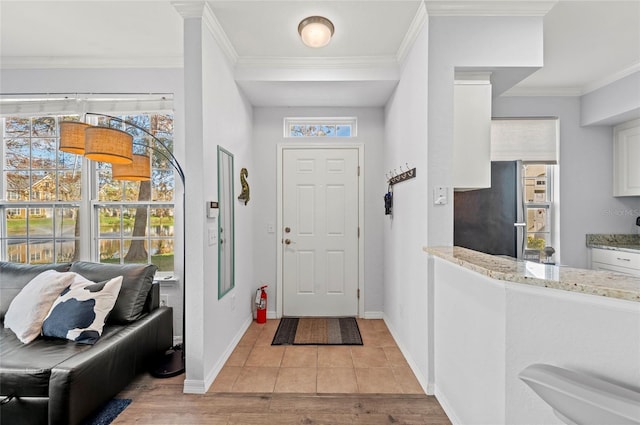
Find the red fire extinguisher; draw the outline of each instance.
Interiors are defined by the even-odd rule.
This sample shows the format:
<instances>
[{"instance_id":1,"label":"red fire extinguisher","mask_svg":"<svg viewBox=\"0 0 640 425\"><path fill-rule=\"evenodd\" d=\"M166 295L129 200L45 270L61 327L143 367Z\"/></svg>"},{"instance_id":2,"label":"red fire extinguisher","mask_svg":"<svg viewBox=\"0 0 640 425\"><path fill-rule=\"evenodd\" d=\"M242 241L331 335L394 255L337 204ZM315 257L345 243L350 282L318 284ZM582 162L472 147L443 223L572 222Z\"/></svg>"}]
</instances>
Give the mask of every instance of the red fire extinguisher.
<instances>
[{"instance_id":1,"label":"red fire extinguisher","mask_svg":"<svg viewBox=\"0 0 640 425\"><path fill-rule=\"evenodd\" d=\"M267 296L265 289L268 285L261 286L256 292L256 297L255 301L256 307L256 319L257 323L266 323Z\"/></svg>"}]
</instances>

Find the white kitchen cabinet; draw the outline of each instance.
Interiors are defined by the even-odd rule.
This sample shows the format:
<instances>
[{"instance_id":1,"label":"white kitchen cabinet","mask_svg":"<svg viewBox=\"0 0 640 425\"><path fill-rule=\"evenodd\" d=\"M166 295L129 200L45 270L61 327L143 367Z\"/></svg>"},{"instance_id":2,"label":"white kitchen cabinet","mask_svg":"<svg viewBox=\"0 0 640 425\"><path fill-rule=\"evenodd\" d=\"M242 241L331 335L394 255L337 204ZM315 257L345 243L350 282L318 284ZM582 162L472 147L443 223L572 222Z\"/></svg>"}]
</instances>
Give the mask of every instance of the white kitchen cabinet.
<instances>
[{"instance_id":1,"label":"white kitchen cabinet","mask_svg":"<svg viewBox=\"0 0 640 425\"><path fill-rule=\"evenodd\" d=\"M475 74L456 75L454 89L453 186L455 190L465 190L491 187L491 84L489 79L490 73L473 73Z\"/></svg>"},{"instance_id":2,"label":"white kitchen cabinet","mask_svg":"<svg viewBox=\"0 0 640 425\"><path fill-rule=\"evenodd\" d=\"M614 178L614 184L613 193L615 197L632 196L640 196L640 119L636 119L619 125L614 128L614 139L613 152L614 162L613 166Z\"/></svg>"},{"instance_id":3,"label":"white kitchen cabinet","mask_svg":"<svg viewBox=\"0 0 640 425\"><path fill-rule=\"evenodd\" d=\"M640 277L640 253L635 253L624 251L602 249L592 248L591 257L591 269L596 270L605 270Z\"/></svg>"}]
</instances>

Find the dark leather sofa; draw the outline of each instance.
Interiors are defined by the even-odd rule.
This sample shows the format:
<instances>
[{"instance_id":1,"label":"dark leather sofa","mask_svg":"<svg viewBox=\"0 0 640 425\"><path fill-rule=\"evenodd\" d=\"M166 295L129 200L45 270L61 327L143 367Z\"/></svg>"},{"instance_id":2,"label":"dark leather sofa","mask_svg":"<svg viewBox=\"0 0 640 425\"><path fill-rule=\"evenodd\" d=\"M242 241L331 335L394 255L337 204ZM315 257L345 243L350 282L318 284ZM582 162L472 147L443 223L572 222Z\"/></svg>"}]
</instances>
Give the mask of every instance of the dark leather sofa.
<instances>
[{"instance_id":1,"label":"dark leather sofa","mask_svg":"<svg viewBox=\"0 0 640 425\"><path fill-rule=\"evenodd\" d=\"M4 425L36 424L71 425L79 424L117 394L139 373L147 368L153 356L171 347L173 338L172 311L170 307L159 307L159 285L153 283L156 266L143 264L116 265L81 262L35 266L0 262L0 320L2 324L0 331L0 423ZM115 305L107 320L102 337L93 345L85 345L62 339L40 337L28 344L23 344L10 329L4 329L4 316L12 300L29 281L38 274L49 269L76 272L88 279L96 282L122 275L123 283Z\"/></svg>"}]
</instances>

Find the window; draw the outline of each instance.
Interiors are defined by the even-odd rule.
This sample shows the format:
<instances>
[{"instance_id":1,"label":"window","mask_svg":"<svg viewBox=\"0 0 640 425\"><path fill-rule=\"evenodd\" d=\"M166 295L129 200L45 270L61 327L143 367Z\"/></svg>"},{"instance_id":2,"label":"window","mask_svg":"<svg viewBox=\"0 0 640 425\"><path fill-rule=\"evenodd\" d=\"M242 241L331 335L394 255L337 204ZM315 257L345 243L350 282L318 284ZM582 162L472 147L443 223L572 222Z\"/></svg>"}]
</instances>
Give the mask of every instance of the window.
<instances>
[{"instance_id":1,"label":"window","mask_svg":"<svg viewBox=\"0 0 640 425\"><path fill-rule=\"evenodd\" d=\"M45 263L70 261L74 259L79 240L77 223L81 196L81 174L80 163L71 155L57 150L59 121L63 119L74 119L71 117L46 116L33 118L11 117L2 119L3 139L0 152L2 159L2 196L7 202L0 205L3 219L0 228L0 258L18 262Z\"/></svg>"},{"instance_id":2,"label":"window","mask_svg":"<svg viewBox=\"0 0 640 425\"><path fill-rule=\"evenodd\" d=\"M284 137L288 138L303 137L355 137L357 132L357 118L285 118L284 123Z\"/></svg>"},{"instance_id":3,"label":"window","mask_svg":"<svg viewBox=\"0 0 640 425\"><path fill-rule=\"evenodd\" d=\"M524 194L526 229L526 249L537 250L542 250L547 246L553 245L552 224L552 214L553 196L552 192L553 180L553 165L527 163L523 166Z\"/></svg>"},{"instance_id":4,"label":"window","mask_svg":"<svg viewBox=\"0 0 640 425\"><path fill-rule=\"evenodd\" d=\"M165 158L151 151L152 179L147 182L122 182L111 179L111 164L85 161L79 156L57 150L59 139L58 123L63 120L78 120L77 116L47 116L30 118L16 117L3 117L3 142L0 148L2 166L1 195L8 202L0 204L3 219L0 228L0 259L25 263L45 263L71 261L79 258L81 244L91 244L89 251L93 260L108 263L155 263L161 271L174 271L174 176L172 167ZM144 128L153 134L169 148L173 149L173 116L166 114L142 113L120 117ZM80 235L79 217L83 214L91 219L93 234ZM135 127L121 128L134 136L134 142L142 142L146 135ZM99 120L93 124L115 126L115 121ZM81 193L81 187L91 187L90 193ZM83 172L83 164L90 166L90 172ZM142 153L136 145L133 153ZM147 139L146 144L154 144Z\"/></svg>"},{"instance_id":5,"label":"window","mask_svg":"<svg viewBox=\"0 0 640 425\"><path fill-rule=\"evenodd\" d=\"M95 168L96 193L93 204L94 220L98 243L95 249L95 256L98 261L108 263L152 263L158 266L159 271L174 271L174 176L172 167L161 154L151 150L152 172L151 181L135 182L118 181L111 178L111 164L98 162ZM140 114L133 116L122 116L118 117L135 124L150 132L171 150L173 146L173 116L164 114ZM144 150L135 152L139 147L138 142L153 146L153 140L144 140L147 135L135 127L123 126L119 128L134 135L134 153L145 153ZM101 119L100 125L109 125L105 120ZM113 121L110 127L116 127Z\"/></svg>"}]
</instances>

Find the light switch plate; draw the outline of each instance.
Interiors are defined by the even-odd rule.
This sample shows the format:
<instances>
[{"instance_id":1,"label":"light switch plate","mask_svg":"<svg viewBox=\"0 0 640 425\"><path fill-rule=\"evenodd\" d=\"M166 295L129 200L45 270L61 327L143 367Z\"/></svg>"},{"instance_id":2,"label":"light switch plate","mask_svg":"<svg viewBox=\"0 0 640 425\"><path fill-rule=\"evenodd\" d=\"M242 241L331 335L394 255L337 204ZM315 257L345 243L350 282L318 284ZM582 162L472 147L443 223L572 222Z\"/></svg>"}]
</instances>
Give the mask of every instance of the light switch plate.
<instances>
[{"instance_id":1,"label":"light switch plate","mask_svg":"<svg viewBox=\"0 0 640 425\"><path fill-rule=\"evenodd\" d=\"M215 245L217 242L217 228L215 227L209 227L208 230L208 242L210 246Z\"/></svg>"},{"instance_id":2,"label":"light switch plate","mask_svg":"<svg viewBox=\"0 0 640 425\"><path fill-rule=\"evenodd\" d=\"M447 188L445 187L435 187L433 190L433 199L434 205L446 205L448 201L447 194Z\"/></svg>"}]
</instances>

